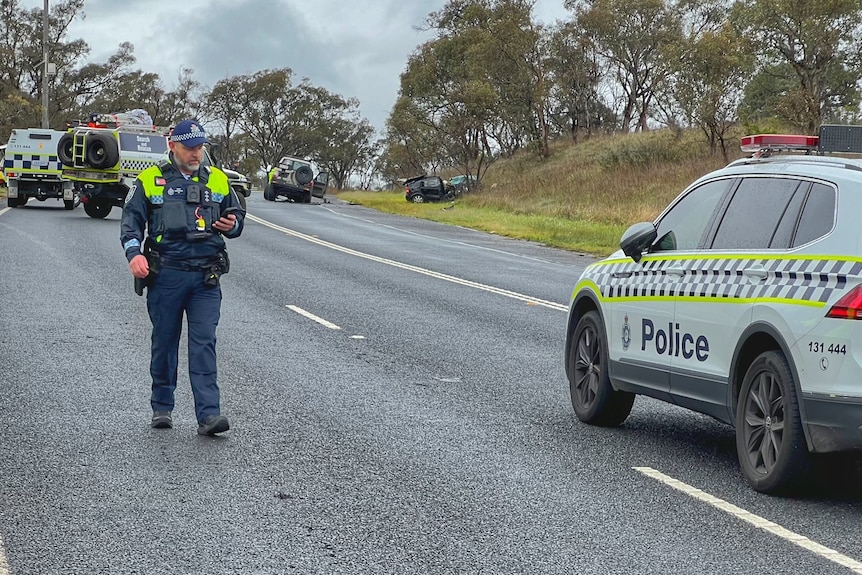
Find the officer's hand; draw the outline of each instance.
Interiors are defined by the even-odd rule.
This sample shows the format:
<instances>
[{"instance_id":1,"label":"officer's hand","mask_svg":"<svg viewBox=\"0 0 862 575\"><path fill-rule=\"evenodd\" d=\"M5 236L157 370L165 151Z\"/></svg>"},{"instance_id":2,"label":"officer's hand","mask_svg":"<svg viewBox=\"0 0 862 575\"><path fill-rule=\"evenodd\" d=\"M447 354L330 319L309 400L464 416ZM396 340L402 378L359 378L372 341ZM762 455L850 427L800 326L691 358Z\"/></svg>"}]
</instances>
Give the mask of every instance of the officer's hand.
<instances>
[{"instance_id":1,"label":"officer's hand","mask_svg":"<svg viewBox=\"0 0 862 575\"><path fill-rule=\"evenodd\" d=\"M228 232L232 230L236 222L236 217L233 213L221 216L218 220L213 223L213 228L221 232Z\"/></svg>"},{"instance_id":2,"label":"officer's hand","mask_svg":"<svg viewBox=\"0 0 862 575\"><path fill-rule=\"evenodd\" d=\"M136 255L129 263L129 269L134 277L142 279L147 277L149 273L149 266L147 258L142 255Z\"/></svg>"}]
</instances>

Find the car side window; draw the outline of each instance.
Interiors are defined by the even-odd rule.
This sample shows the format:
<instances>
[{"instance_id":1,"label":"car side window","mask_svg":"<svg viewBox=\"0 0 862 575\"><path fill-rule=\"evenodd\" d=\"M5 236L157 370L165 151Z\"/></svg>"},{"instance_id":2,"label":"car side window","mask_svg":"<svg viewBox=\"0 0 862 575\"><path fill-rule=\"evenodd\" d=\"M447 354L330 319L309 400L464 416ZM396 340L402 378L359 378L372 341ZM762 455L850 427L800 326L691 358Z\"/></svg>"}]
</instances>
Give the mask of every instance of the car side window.
<instances>
[{"instance_id":1,"label":"car side window","mask_svg":"<svg viewBox=\"0 0 862 575\"><path fill-rule=\"evenodd\" d=\"M719 202L734 181L733 179L720 179L705 183L689 191L685 196L681 198L663 215L657 225L657 241L650 251L693 250L699 248L705 233Z\"/></svg>"},{"instance_id":2,"label":"car side window","mask_svg":"<svg viewBox=\"0 0 862 575\"><path fill-rule=\"evenodd\" d=\"M787 245L773 246L773 239L795 193L800 186L809 184L794 179L780 178L760 178L750 177L742 180L723 215L711 245L711 249L751 249L783 248Z\"/></svg>"},{"instance_id":3,"label":"car side window","mask_svg":"<svg viewBox=\"0 0 862 575\"><path fill-rule=\"evenodd\" d=\"M826 235L834 227L836 196L834 188L825 184L815 183L811 188L804 205L792 246L796 247L804 244Z\"/></svg>"}]
</instances>

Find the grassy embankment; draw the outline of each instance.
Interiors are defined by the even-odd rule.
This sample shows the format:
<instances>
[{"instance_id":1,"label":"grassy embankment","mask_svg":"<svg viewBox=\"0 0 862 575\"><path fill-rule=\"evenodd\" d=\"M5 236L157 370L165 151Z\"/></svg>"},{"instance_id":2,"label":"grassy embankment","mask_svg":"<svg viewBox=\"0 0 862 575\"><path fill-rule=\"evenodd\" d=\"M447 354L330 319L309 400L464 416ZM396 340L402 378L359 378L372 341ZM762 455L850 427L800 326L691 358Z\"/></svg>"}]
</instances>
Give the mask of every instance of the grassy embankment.
<instances>
[{"instance_id":1,"label":"grassy embankment","mask_svg":"<svg viewBox=\"0 0 862 575\"><path fill-rule=\"evenodd\" d=\"M720 153L711 156L700 132L688 132L677 138L669 129L647 133L597 137L579 144L559 143L552 146L552 156L543 162L527 153L495 163L485 176L482 190L459 197L451 208L449 203L412 204L406 201L402 188L392 192L345 191L338 194L340 199L390 213L406 215L532 241L567 250L604 256L617 249L621 234L632 223L653 220L668 203L696 178L725 165ZM734 158L740 155L737 147L731 150Z\"/></svg>"}]
</instances>

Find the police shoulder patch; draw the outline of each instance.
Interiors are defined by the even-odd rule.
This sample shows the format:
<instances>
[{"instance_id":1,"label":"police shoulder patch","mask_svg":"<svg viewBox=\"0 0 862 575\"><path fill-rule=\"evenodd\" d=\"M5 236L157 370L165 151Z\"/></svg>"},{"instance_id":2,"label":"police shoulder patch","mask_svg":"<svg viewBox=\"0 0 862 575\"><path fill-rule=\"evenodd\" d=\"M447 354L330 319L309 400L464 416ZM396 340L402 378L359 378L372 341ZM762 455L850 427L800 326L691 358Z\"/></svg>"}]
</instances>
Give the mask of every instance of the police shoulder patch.
<instances>
[{"instance_id":1,"label":"police shoulder patch","mask_svg":"<svg viewBox=\"0 0 862 575\"><path fill-rule=\"evenodd\" d=\"M133 184L129 190L125 198L124 203L128 203L133 197L136 191L136 184Z\"/></svg>"},{"instance_id":2,"label":"police shoulder patch","mask_svg":"<svg viewBox=\"0 0 862 575\"><path fill-rule=\"evenodd\" d=\"M166 184L166 180L164 177L160 176L156 176L154 182L156 186L165 186Z\"/></svg>"}]
</instances>

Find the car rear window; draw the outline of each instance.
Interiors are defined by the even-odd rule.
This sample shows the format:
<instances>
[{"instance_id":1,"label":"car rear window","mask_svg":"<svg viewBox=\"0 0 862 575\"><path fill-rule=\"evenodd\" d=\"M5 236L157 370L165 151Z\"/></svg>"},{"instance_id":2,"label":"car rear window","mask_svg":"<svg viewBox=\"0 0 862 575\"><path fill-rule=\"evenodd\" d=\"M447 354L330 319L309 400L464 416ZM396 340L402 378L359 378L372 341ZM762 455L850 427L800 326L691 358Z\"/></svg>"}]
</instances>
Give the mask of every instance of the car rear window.
<instances>
[{"instance_id":1,"label":"car rear window","mask_svg":"<svg viewBox=\"0 0 862 575\"><path fill-rule=\"evenodd\" d=\"M795 193L800 186L808 187L809 183L794 179L750 177L743 179L733 196L721 220L712 243L712 249L762 249L787 246L773 246L773 239Z\"/></svg>"},{"instance_id":2,"label":"car rear window","mask_svg":"<svg viewBox=\"0 0 862 575\"><path fill-rule=\"evenodd\" d=\"M834 227L836 198L835 190L831 187L820 183L815 183L812 187L805 202L793 242L793 247L799 246L819 238L827 234Z\"/></svg>"}]
</instances>

